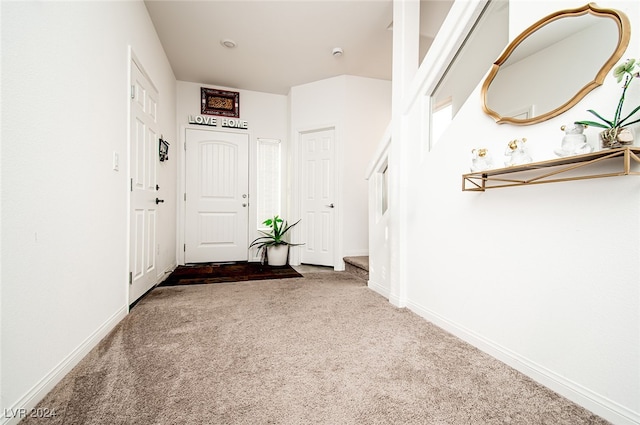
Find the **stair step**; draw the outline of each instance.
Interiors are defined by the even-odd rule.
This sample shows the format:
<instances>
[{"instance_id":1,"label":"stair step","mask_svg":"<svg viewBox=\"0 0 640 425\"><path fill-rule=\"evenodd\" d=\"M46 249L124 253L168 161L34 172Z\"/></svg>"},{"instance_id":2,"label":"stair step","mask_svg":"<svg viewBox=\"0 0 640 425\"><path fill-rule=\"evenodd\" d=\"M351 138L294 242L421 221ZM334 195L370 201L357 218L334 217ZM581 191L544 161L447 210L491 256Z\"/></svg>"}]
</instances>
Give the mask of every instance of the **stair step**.
<instances>
[{"instance_id":1,"label":"stair step","mask_svg":"<svg viewBox=\"0 0 640 425\"><path fill-rule=\"evenodd\" d=\"M345 262L345 270L350 273L367 281L368 281L369 269L369 256L353 256L351 257L344 257L343 259Z\"/></svg>"}]
</instances>

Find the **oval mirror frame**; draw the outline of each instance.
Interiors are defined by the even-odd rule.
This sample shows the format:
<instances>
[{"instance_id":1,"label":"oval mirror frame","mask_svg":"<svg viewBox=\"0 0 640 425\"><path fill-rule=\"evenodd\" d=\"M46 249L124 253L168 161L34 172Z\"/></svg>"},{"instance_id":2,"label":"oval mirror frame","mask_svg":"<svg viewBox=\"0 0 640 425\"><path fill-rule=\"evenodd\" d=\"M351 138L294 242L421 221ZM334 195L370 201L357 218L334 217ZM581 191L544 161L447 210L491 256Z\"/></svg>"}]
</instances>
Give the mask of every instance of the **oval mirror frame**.
<instances>
[{"instance_id":1,"label":"oval mirror frame","mask_svg":"<svg viewBox=\"0 0 640 425\"><path fill-rule=\"evenodd\" d=\"M629 43L630 37L630 22L626 15L620 11L613 9L600 8L593 2L579 8L562 10L549 15L541 19L525 30L509 44L503 53L494 63L482 86L481 91L482 108L484 112L493 118L499 124L507 123L517 125L529 125L539 123L561 114L574 106L589 92L602 84L606 76L624 53ZM490 85L497 75L501 65L505 63L517 47L528 37L543 27L562 18L582 16L588 14L614 20L618 28L618 45L613 53L600 69L593 80L589 82L583 87L570 99L560 106L552 110L530 118L522 119L511 117L505 117L490 108L487 103L487 93Z\"/></svg>"}]
</instances>

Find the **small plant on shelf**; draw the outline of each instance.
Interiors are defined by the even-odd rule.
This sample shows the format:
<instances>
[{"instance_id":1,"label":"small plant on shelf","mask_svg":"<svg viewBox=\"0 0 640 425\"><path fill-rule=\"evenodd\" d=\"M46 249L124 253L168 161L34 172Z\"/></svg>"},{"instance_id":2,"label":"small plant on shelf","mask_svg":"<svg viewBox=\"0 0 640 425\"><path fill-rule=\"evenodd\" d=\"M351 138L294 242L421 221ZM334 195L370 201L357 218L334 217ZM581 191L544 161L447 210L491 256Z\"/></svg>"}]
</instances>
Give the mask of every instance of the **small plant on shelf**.
<instances>
[{"instance_id":1,"label":"small plant on shelf","mask_svg":"<svg viewBox=\"0 0 640 425\"><path fill-rule=\"evenodd\" d=\"M587 111L597 117L601 122L585 120L586 121L577 121L576 124L581 124L587 126L592 126L605 129L600 134L603 149L604 148L613 148L633 144L633 134L629 128L630 125L640 122L640 118L630 121L628 121L640 111L640 106L635 107L629 114L622 118L622 111L628 87L634 78L640 77L640 60L632 59L628 60L614 68L613 75L619 84L624 80L622 87L622 93L612 120L607 119L592 109Z\"/></svg>"}]
</instances>

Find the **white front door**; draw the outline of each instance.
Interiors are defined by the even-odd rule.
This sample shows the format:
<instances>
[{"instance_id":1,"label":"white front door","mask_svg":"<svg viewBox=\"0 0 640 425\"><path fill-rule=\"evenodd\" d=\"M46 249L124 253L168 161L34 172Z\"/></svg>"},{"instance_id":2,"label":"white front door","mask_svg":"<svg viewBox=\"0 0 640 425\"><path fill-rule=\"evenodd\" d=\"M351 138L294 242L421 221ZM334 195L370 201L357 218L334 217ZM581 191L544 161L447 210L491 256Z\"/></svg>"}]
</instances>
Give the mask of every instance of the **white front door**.
<instances>
[{"instance_id":1,"label":"white front door","mask_svg":"<svg viewBox=\"0 0 640 425\"><path fill-rule=\"evenodd\" d=\"M185 263L240 261L248 261L248 158L249 138L247 134L191 129L186 129L186 195L185 218Z\"/></svg>"},{"instance_id":2,"label":"white front door","mask_svg":"<svg viewBox=\"0 0 640 425\"><path fill-rule=\"evenodd\" d=\"M131 66L130 134L130 152L129 156L130 172L130 248L129 271L129 305L134 302L157 283L156 249L156 225L157 221L156 186L156 171L159 136L157 117L158 103L158 92L133 60Z\"/></svg>"},{"instance_id":3,"label":"white front door","mask_svg":"<svg viewBox=\"0 0 640 425\"><path fill-rule=\"evenodd\" d=\"M301 263L329 266L334 266L334 201L334 129L328 129L301 134L302 164L303 174L302 187L302 216L303 240Z\"/></svg>"}]
</instances>

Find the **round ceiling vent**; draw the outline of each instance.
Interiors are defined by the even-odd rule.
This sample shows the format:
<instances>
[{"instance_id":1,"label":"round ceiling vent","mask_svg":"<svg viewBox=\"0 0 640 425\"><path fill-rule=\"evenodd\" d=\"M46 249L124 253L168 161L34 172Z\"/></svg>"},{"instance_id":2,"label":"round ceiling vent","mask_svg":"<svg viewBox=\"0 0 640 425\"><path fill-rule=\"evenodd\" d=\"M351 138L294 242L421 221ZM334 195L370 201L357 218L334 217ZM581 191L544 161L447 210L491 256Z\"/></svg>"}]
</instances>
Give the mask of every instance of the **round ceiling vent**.
<instances>
[{"instance_id":1,"label":"round ceiling vent","mask_svg":"<svg viewBox=\"0 0 640 425\"><path fill-rule=\"evenodd\" d=\"M231 49L236 47L237 45L238 44L234 41L230 39L224 39L220 41L220 44L225 47Z\"/></svg>"}]
</instances>

